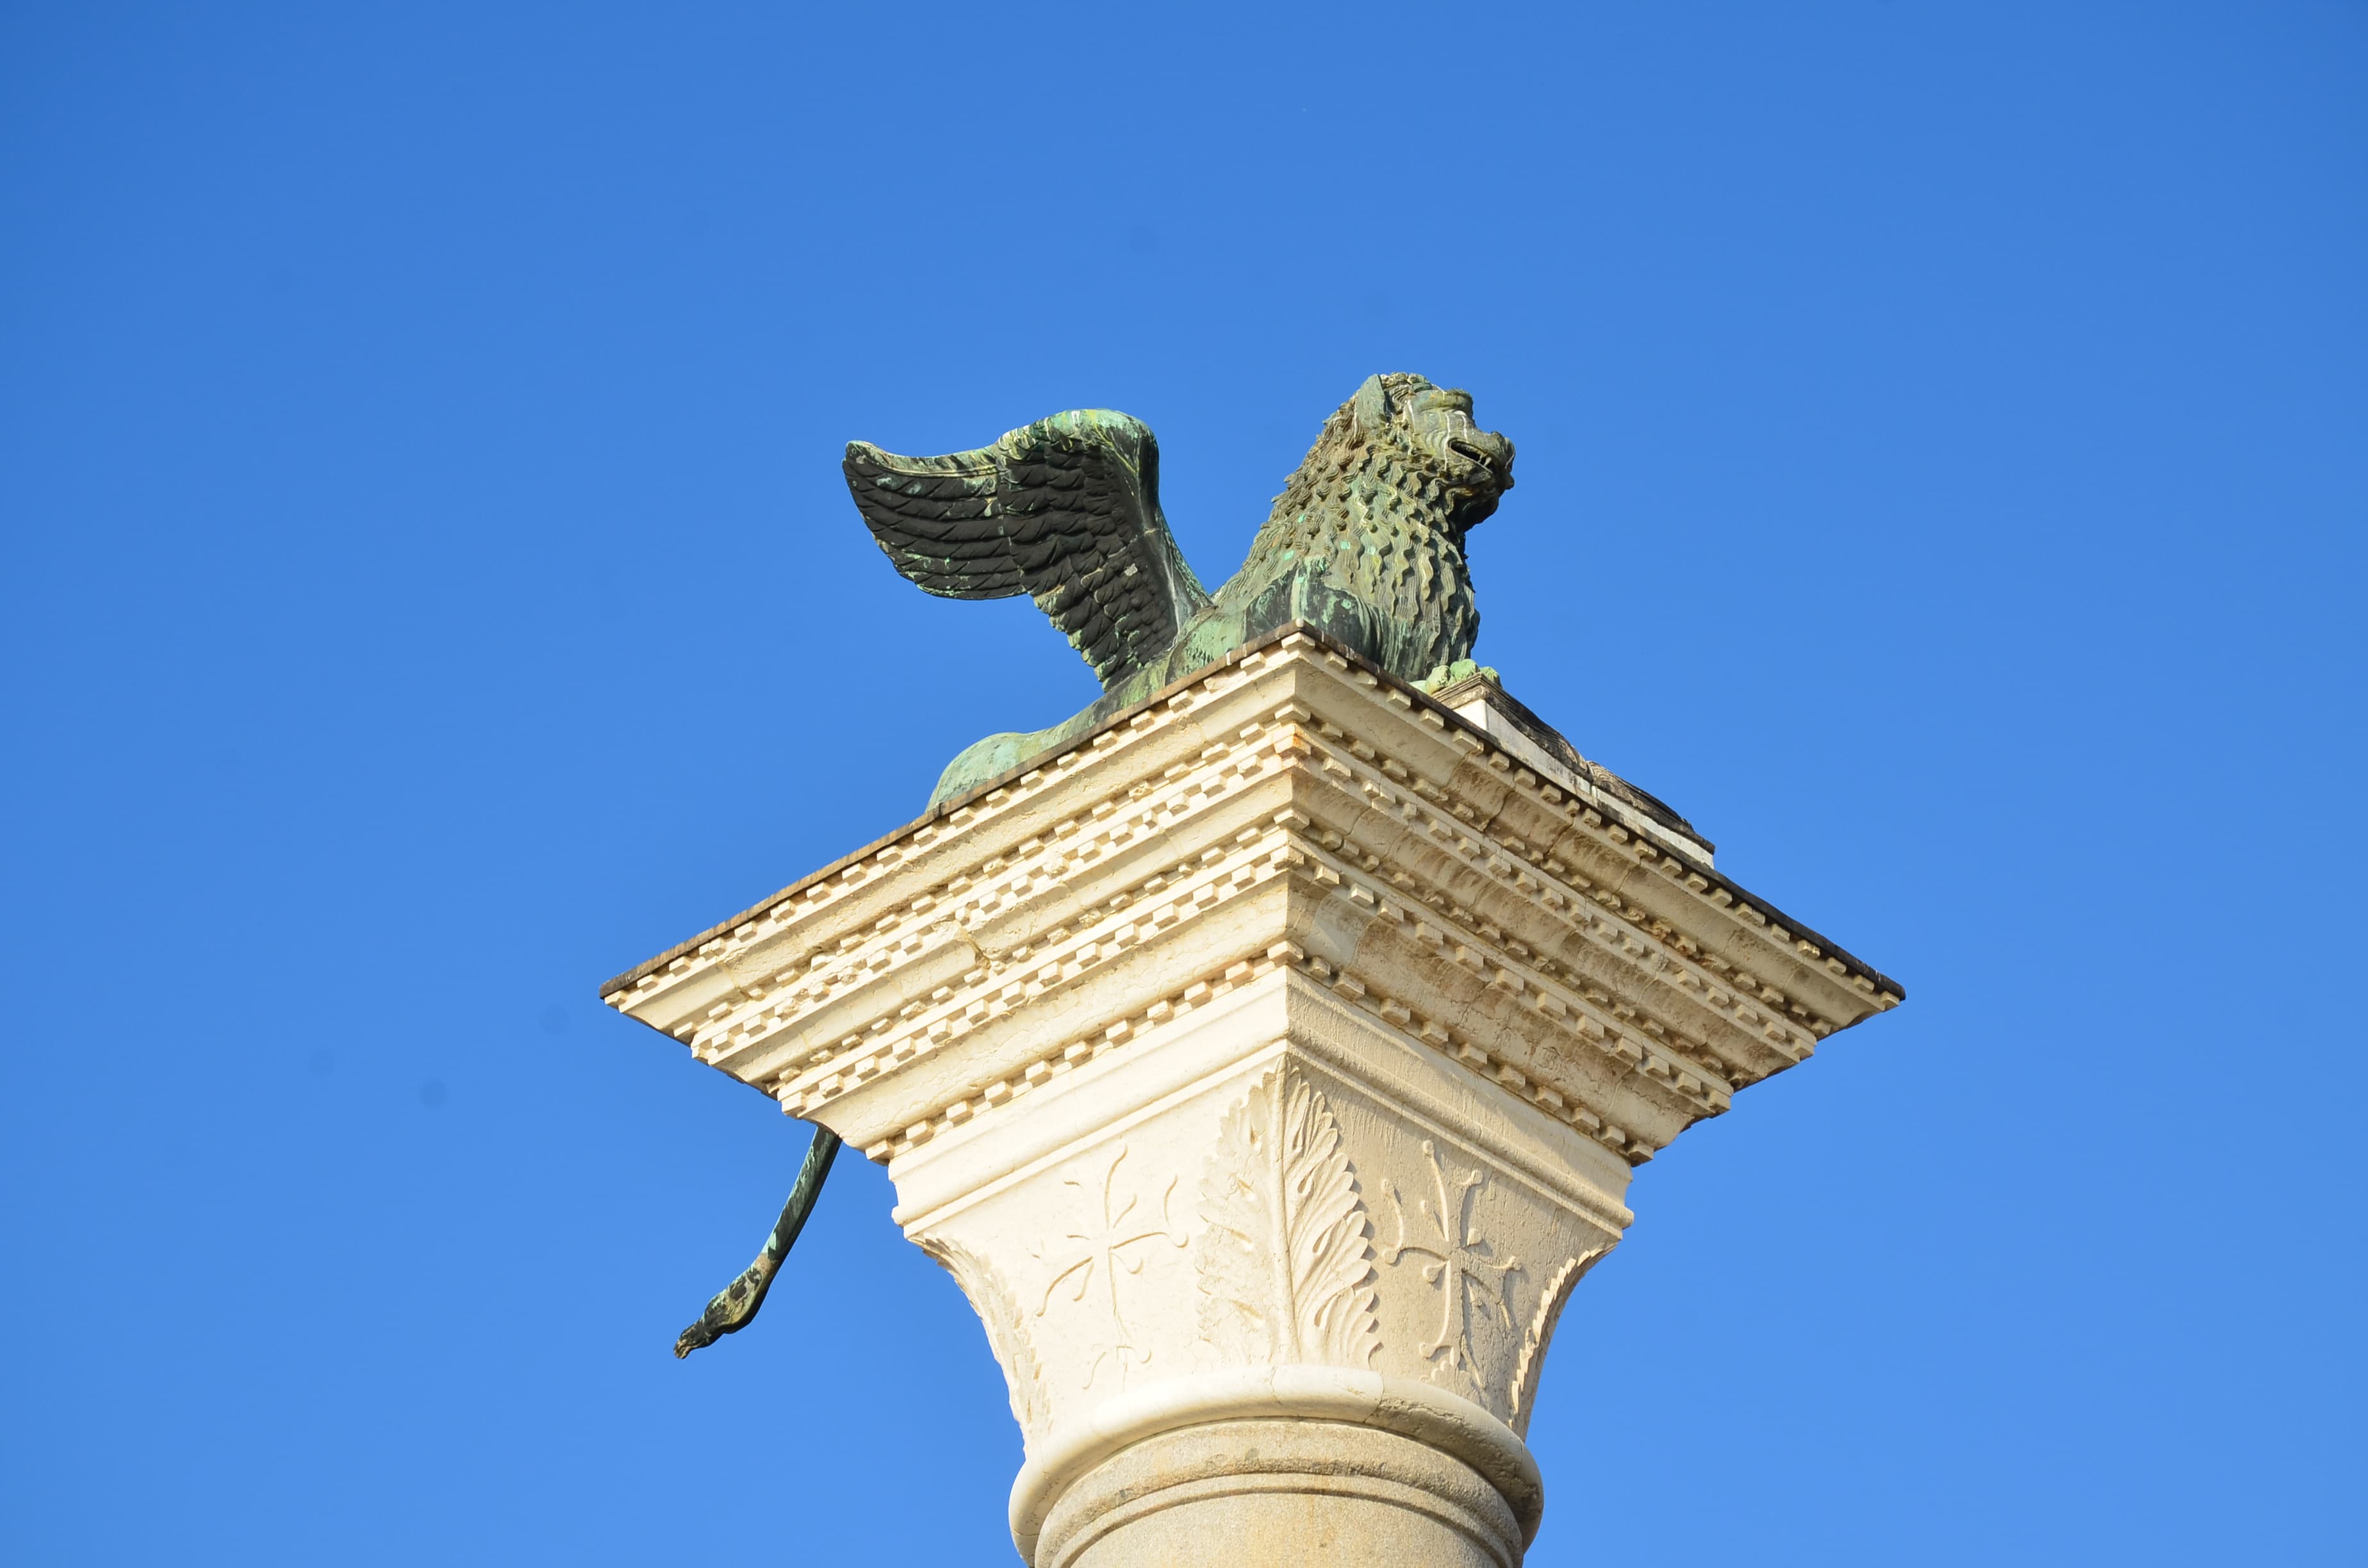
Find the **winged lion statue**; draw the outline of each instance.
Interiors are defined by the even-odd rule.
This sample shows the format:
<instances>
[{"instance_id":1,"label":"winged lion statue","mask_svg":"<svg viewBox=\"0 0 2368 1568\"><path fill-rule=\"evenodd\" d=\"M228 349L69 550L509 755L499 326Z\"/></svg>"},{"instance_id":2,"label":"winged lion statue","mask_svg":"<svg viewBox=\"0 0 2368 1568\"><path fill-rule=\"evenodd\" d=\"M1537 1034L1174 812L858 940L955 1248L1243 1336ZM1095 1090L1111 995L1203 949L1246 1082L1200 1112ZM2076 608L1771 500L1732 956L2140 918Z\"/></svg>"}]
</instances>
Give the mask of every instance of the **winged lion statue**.
<instances>
[{"instance_id":1,"label":"winged lion statue","mask_svg":"<svg viewBox=\"0 0 2368 1568\"><path fill-rule=\"evenodd\" d=\"M1469 656L1479 622L1463 547L1467 531L1490 515L1511 483L1512 443L1474 425L1470 395L1407 373L1372 376L1331 417L1275 503L1242 568L1212 596L1185 562L1159 506L1157 445L1150 429L1128 415L1097 409L1061 413L1010 432L985 449L935 457L902 457L863 441L849 443L843 468L859 511L898 572L933 596L973 600L1029 594L1086 659L1104 687L1101 698L1063 723L1035 733L990 735L963 751L942 773L931 801L954 796L1089 732L1109 716L1284 623L1305 620L1411 683Z\"/></svg>"}]
</instances>

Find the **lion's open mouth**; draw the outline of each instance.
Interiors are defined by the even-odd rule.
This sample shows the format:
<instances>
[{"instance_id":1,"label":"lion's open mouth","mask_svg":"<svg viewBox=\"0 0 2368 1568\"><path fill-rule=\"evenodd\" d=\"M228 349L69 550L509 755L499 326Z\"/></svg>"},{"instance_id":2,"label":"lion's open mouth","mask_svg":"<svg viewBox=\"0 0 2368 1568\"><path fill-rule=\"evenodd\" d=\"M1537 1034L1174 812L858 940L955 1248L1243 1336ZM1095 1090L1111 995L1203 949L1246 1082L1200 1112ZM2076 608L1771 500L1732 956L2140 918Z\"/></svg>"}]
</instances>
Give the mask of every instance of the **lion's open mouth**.
<instances>
[{"instance_id":1,"label":"lion's open mouth","mask_svg":"<svg viewBox=\"0 0 2368 1568\"><path fill-rule=\"evenodd\" d=\"M1450 438L1446 443L1448 449L1473 463L1495 472L1497 467L1497 460L1495 455L1473 442L1460 438Z\"/></svg>"}]
</instances>

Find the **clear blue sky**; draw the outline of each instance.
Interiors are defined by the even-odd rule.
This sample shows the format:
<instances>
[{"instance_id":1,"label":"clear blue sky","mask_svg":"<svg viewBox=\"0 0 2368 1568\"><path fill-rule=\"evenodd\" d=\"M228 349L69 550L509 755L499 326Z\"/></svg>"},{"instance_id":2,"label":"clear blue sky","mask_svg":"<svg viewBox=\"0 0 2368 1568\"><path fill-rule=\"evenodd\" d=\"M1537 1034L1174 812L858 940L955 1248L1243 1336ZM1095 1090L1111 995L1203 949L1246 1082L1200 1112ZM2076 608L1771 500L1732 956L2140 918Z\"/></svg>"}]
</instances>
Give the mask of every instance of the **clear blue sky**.
<instances>
[{"instance_id":1,"label":"clear blue sky","mask_svg":"<svg viewBox=\"0 0 2368 1568\"><path fill-rule=\"evenodd\" d=\"M1168 513L1204 578L1225 576L1325 414L1381 369L1464 385L1520 449L1518 490L1474 540L1486 660L1583 749L1686 811L1738 878L1906 981L1911 999L1689 1134L1634 1184L1638 1224L1565 1318L1532 1435L1550 1483L1536 1564L2355 1563L2366 1559L2361 832L2362 515L2368 480L2368 12L2357 4L1868 4L1392 8L8 6L0 17L0 506L6 530L6 1051L0 1054L0 1555L20 1563L1010 1562L1002 1504L1019 1450L982 1335L948 1278L894 1232L884 1174L848 1160L759 1324L681 1365L669 1342L761 1239L803 1143L769 1104L597 1006L598 982L911 816L958 747L1078 707L1090 675L1028 605L937 602L897 579L864 535L837 473L845 439L937 452L1072 405L1127 409L1159 433Z\"/></svg>"}]
</instances>

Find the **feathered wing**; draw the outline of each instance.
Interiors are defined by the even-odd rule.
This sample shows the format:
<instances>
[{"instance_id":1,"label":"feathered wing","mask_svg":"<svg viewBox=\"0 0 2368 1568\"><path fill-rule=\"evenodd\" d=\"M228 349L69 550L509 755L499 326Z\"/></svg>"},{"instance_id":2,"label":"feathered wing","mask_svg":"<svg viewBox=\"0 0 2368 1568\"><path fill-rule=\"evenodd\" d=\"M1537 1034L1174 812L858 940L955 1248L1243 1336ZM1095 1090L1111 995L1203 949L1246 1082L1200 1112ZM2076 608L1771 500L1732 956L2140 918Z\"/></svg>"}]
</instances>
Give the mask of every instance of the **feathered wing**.
<instances>
[{"instance_id":1,"label":"feathered wing","mask_svg":"<svg viewBox=\"0 0 2368 1568\"><path fill-rule=\"evenodd\" d=\"M903 575L934 596L987 599L1028 593L1089 664L1107 690L1164 656L1188 620L1211 599L1181 556L1157 503L1157 445L1149 428L1125 414L1087 409L1059 414L1008 433L989 448L939 457L905 458L860 441L848 444L844 468L850 491L872 534Z\"/></svg>"}]
</instances>

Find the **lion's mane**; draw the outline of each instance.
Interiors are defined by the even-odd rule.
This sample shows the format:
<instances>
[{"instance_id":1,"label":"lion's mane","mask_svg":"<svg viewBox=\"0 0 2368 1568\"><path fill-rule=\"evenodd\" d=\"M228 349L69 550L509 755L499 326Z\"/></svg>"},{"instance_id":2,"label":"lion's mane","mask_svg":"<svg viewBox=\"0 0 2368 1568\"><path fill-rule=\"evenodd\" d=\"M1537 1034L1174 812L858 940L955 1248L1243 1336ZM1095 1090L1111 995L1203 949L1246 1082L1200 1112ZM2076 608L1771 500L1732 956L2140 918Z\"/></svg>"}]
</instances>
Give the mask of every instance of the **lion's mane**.
<instances>
[{"instance_id":1,"label":"lion's mane","mask_svg":"<svg viewBox=\"0 0 2368 1568\"><path fill-rule=\"evenodd\" d=\"M1379 377L1392 414L1383 428L1371 428L1352 397L1328 417L1306 456L1275 500L1241 570L1220 592L1220 601L1249 602L1265 595L1281 577L1314 572L1379 613L1374 629L1386 645L1372 651L1384 665L1412 680L1470 653L1479 620L1463 549L1463 533L1494 506L1474 506L1474 493L1456 483L1442 460L1410 437L1404 413L1407 398L1434 384L1417 375L1393 373Z\"/></svg>"}]
</instances>

